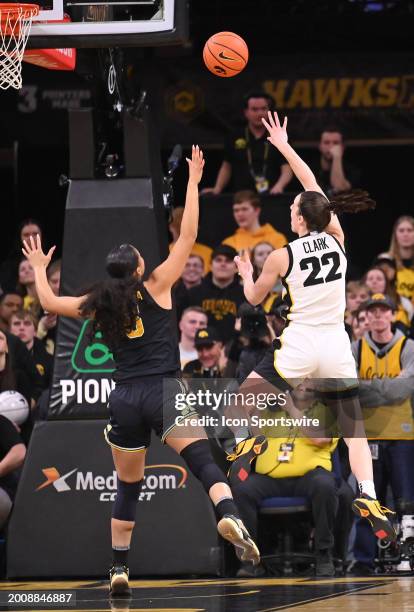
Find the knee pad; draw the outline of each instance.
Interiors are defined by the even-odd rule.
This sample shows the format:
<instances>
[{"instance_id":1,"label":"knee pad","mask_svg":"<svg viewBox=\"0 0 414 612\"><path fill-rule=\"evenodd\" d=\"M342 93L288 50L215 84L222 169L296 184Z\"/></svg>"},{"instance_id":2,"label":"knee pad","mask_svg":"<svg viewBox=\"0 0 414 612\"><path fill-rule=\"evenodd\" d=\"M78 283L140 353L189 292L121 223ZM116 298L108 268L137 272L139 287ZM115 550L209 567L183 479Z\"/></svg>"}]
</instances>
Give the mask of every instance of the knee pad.
<instances>
[{"instance_id":1,"label":"knee pad","mask_svg":"<svg viewBox=\"0 0 414 612\"><path fill-rule=\"evenodd\" d=\"M117 478L117 493L112 512L112 517L118 520L131 521L135 521L136 507L143 480L131 483L125 482Z\"/></svg>"},{"instance_id":2,"label":"knee pad","mask_svg":"<svg viewBox=\"0 0 414 612\"><path fill-rule=\"evenodd\" d=\"M182 450L180 454L195 477L199 479L207 493L214 484L219 483L229 484L224 474L214 461L211 452L208 440L202 439L189 444L186 448Z\"/></svg>"}]
</instances>

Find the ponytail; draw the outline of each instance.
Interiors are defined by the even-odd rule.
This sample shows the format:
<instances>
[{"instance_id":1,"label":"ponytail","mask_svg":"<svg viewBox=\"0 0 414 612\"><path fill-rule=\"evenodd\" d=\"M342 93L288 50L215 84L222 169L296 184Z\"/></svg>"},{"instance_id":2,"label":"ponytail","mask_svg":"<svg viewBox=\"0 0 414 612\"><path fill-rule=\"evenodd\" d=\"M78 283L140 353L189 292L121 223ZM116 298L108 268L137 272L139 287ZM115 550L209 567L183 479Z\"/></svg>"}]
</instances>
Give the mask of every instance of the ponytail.
<instances>
[{"instance_id":1,"label":"ponytail","mask_svg":"<svg viewBox=\"0 0 414 612\"><path fill-rule=\"evenodd\" d=\"M348 191L336 194L330 201L329 206L329 210L335 214L348 213L357 213L376 209L376 202L370 198L369 193L360 189L356 189L354 190Z\"/></svg>"}]
</instances>

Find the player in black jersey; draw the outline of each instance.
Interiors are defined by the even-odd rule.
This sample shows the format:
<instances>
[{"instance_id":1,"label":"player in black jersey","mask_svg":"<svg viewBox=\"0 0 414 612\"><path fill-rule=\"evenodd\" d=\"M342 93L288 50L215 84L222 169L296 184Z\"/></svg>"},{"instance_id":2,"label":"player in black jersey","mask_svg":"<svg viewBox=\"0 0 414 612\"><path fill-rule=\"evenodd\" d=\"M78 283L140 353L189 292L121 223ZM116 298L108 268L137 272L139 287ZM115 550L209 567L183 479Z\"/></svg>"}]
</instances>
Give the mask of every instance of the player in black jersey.
<instances>
[{"instance_id":1,"label":"player in black jersey","mask_svg":"<svg viewBox=\"0 0 414 612\"><path fill-rule=\"evenodd\" d=\"M203 154L198 146L192 148L192 159L187 159L189 171L185 209L183 216L180 235L167 259L154 270L146 281L142 281L146 263L135 247L126 243L114 249L107 255L106 265L109 279L96 283L87 294L80 297L58 297L53 294L47 281L46 269L52 257L54 246L44 255L39 237L25 242L23 252L34 267L37 291L43 308L49 312L71 317L84 317L92 319L94 330L99 330L113 353L116 369L114 376L116 385L109 398L110 423L105 430L105 437L111 447L118 478L116 500L113 507L112 522L113 566L110 572L111 594L129 594L128 577L128 551L135 522L136 506L143 480L146 448L150 445L151 428L172 448L181 455L194 475L200 480L215 506L220 534L235 545L239 558L259 563L259 551L241 521L225 476L213 461L205 430L193 428L186 434L175 437L171 434L175 425L177 412L168 398L178 392L182 393L181 382L173 379L180 368L178 348L172 314L171 288L181 275L197 236L199 208L198 185L202 176L204 164ZM168 377L170 383L166 399L163 395L163 380Z\"/></svg>"}]
</instances>

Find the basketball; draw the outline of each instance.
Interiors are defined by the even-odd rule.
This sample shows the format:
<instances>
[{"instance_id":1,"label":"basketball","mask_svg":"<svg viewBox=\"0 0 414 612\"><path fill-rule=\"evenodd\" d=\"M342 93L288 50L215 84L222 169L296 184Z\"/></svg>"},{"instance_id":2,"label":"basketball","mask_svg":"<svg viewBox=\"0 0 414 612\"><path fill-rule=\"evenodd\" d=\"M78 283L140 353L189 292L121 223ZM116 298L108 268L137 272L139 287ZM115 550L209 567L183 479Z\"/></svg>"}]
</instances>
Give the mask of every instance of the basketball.
<instances>
[{"instance_id":1,"label":"basketball","mask_svg":"<svg viewBox=\"0 0 414 612\"><path fill-rule=\"evenodd\" d=\"M247 64L249 55L247 44L239 35L231 32L219 32L210 37L205 44L203 52L203 59L208 70L217 76L224 77L232 77L237 75L244 69Z\"/></svg>"},{"instance_id":2,"label":"basketball","mask_svg":"<svg viewBox=\"0 0 414 612\"><path fill-rule=\"evenodd\" d=\"M8 390L0 393L0 413L11 421L18 425L22 424L27 418L29 414L29 406L24 396L18 392L13 390Z\"/></svg>"}]
</instances>

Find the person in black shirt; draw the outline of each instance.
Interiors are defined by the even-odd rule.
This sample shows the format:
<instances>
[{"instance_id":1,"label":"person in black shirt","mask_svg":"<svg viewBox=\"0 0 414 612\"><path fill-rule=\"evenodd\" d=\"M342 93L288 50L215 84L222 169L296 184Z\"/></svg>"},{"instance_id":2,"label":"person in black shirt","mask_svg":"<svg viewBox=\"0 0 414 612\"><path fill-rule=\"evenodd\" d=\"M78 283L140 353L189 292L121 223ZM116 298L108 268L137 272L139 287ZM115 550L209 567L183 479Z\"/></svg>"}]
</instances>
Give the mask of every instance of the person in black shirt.
<instances>
[{"instance_id":1,"label":"person in black shirt","mask_svg":"<svg viewBox=\"0 0 414 612\"><path fill-rule=\"evenodd\" d=\"M334 126L331 127L327 126L321 134L319 145L320 158L319 165L315 169L315 175L318 183L322 189L329 197L338 192L347 191L359 186L360 174L359 170L343 158L345 148L343 135L340 129Z\"/></svg>"},{"instance_id":2,"label":"person in black shirt","mask_svg":"<svg viewBox=\"0 0 414 612\"><path fill-rule=\"evenodd\" d=\"M58 315L91 318L93 333L99 331L112 353L116 367L114 377L116 385L109 397L110 424L105 428L105 437L111 447L117 475L117 494L113 509L112 522L113 565L110 572L111 595L130 595L129 585L128 554L135 521L136 507L143 481L146 448L150 445L151 429L184 459L191 471L201 482L214 504L219 521L218 532L236 546L242 559L259 562L259 552L240 520L226 477L213 460L205 430L200 427L185 424L185 417L196 416L196 411L187 405L177 414L176 406L179 396L185 397L183 384L175 378L180 366L175 323L172 307L171 288L181 275L197 236L199 206L198 197L198 185L202 175L204 164L203 154L198 147L192 147L192 159L187 159L189 167L186 203L179 236L167 259L153 270L146 281L141 281L145 271L145 261L136 248L127 243L113 249L106 258L106 269L110 278L96 283L87 294L77 298L56 296L49 286L46 273L54 248L45 255L42 250L40 238L25 243L24 253L34 268L38 294L43 308ZM179 435L173 431L179 425Z\"/></svg>"},{"instance_id":3,"label":"person in black shirt","mask_svg":"<svg viewBox=\"0 0 414 612\"><path fill-rule=\"evenodd\" d=\"M244 294L237 275L234 261L237 251L230 246L222 244L215 248L212 255L211 272L205 276L200 285L189 290L182 304L182 308L193 306L200 306L208 314L208 324L214 327L224 343L232 339L234 332L234 325L238 307L245 301Z\"/></svg>"},{"instance_id":4,"label":"person in black shirt","mask_svg":"<svg viewBox=\"0 0 414 612\"><path fill-rule=\"evenodd\" d=\"M0 329L6 332L9 331L10 317L16 312L23 307L23 298L16 293L12 292L7 292L0 295Z\"/></svg>"},{"instance_id":5,"label":"person in black shirt","mask_svg":"<svg viewBox=\"0 0 414 612\"><path fill-rule=\"evenodd\" d=\"M244 103L244 115L247 122L245 128L232 134L225 143L224 158L218 173L214 187L202 189L202 194L218 195L227 187L231 179L232 191L247 190L253 190L261 194L281 194L294 176L289 166L277 150L271 146L268 140L268 135L262 123L262 118L265 118L272 105L272 99L263 91L252 91L245 96Z\"/></svg>"},{"instance_id":6,"label":"person in black shirt","mask_svg":"<svg viewBox=\"0 0 414 612\"><path fill-rule=\"evenodd\" d=\"M43 390L48 388L51 382L51 376L53 364L53 358L46 350L43 343L36 337L37 320L30 311L21 310L12 315L10 323L10 329L11 333L19 338L23 342L33 358L38 372L41 378Z\"/></svg>"},{"instance_id":7,"label":"person in black shirt","mask_svg":"<svg viewBox=\"0 0 414 612\"><path fill-rule=\"evenodd\" d=\"M197 330L194 341L195 347L198 355L197 359L188 362L183 369L183 376L190 378L222 378L220 363L222 355L223 345L217 332L213 327L207 327Z\"/></svg>"},{"instance_id":8,"label":"person in black shirt","mask_svg":"<svg viewBox=\"0 0 414 612\"><path fill-rule=\"evenodd\" d=\"M26 453L26 448L15 427L12 422L4 416L0 414L0 531L5 526L11 510L15 494L17 489L18 475L17 471L23 463Z\"/></svg>"}]
</instances>

